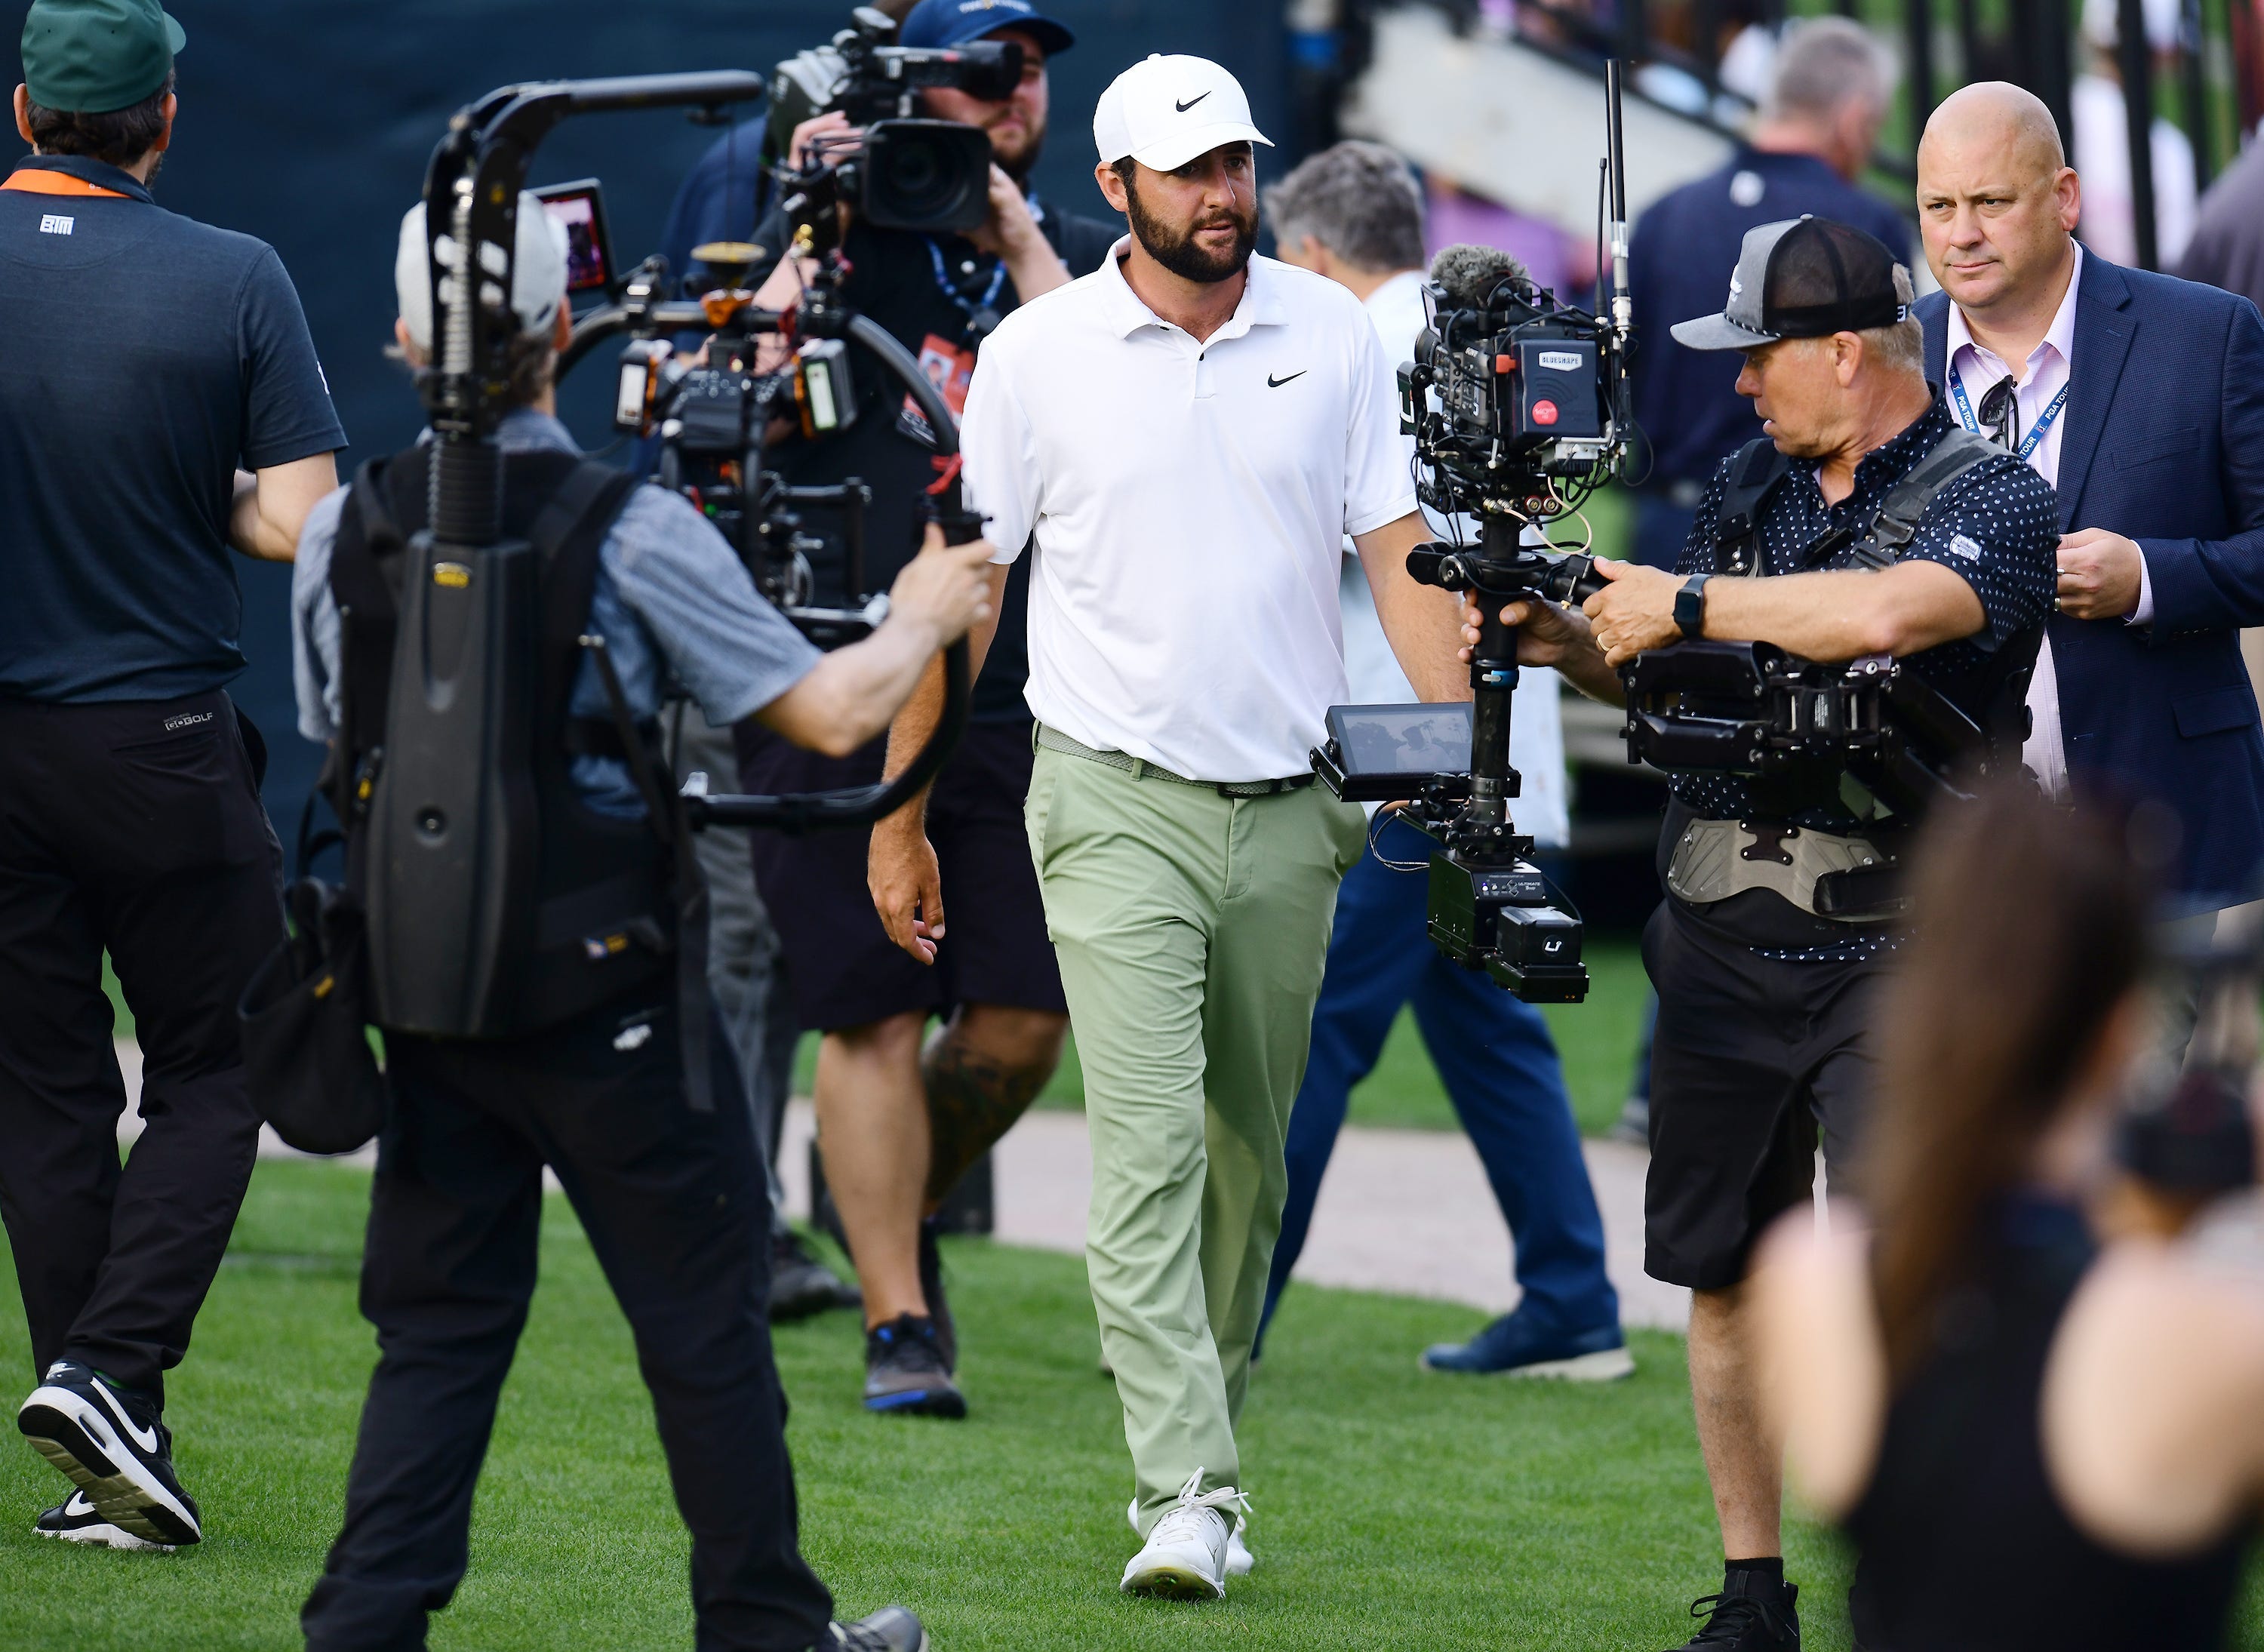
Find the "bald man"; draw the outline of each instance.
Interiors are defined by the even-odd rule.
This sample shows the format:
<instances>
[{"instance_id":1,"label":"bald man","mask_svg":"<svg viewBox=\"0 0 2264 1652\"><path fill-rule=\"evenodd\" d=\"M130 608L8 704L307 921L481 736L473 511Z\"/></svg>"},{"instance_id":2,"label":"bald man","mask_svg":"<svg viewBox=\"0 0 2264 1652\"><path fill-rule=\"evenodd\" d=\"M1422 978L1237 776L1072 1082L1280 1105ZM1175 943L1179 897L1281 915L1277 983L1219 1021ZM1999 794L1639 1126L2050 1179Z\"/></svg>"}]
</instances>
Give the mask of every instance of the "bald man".
<instances>
[{"instance_id":1,"label":"bald man","mask_svg":"<svg viewBox=\"0 0 2264 1652\"><path fill-rule=\"evenodd\" d=\"M2061 534L2057 604L2031 684L2026 763L2054 793L2094 786L2162 802L2177 820L2173 889L2181 910L2196 918L2254 895L2264 852L2264 730L2238 647L2239 628L2264 624L2264 320L2250 300L2173 278L2116 266L2076 242L2083 192L2047 109L2032 94L2004 83L1982 83L1956 91L1934 112L1919 146L1917 199L1927 258L1943 291L1919 302L1928 372L1956 418L2007 445L2057 489Z\"/></svg>"}]
</instances>

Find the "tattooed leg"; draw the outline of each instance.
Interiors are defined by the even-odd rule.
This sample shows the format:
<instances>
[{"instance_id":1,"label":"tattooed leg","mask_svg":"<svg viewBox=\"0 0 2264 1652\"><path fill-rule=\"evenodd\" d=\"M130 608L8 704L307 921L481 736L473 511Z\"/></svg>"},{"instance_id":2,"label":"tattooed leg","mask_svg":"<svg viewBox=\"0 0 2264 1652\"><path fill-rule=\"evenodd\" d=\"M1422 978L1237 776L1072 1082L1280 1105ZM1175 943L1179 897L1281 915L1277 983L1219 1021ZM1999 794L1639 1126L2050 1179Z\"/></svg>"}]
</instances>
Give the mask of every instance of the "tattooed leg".
<instances>
[{"instance_id":1,"label":"tattooed leg","mask_svg":"<svg viewBox=\"0 0 2264 1652\"><path fill-rule=\"evenodd\" d=\"M925 1208L932 1213L967 1171L1012 1127L1051 1076L1060 1059L1067 1018L1049 1012L994 1005L967 1004L929 1044L922 1062L932 1143Z\"/></svg>"}]
</instances>

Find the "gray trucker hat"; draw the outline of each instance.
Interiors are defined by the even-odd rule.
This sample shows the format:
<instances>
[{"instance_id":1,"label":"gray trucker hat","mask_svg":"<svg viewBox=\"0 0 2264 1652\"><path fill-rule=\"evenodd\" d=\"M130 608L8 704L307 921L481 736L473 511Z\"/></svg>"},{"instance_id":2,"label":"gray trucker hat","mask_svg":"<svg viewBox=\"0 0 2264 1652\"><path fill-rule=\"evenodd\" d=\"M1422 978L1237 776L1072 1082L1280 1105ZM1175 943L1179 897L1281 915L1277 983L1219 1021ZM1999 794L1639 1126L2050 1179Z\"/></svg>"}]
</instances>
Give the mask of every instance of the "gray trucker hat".
<instances>
[{"instance_id":1,"label":"gray trucker hat","mask_svg":"<svg viewBox=\"0 0 2264 1652\"><path fill-rule=\"evenodd\" d=\"M1677 342L1698 351L1751 350L1789 337L1825 337L1842 330L1858 331L1893 324L1905 318L1909 308L1897 296L1895 255L1876 237L1850 225L1805 216L1754 227L1745 235L1723 312L1675 323L1670 330Z\"/></svg>"}]
</instances>

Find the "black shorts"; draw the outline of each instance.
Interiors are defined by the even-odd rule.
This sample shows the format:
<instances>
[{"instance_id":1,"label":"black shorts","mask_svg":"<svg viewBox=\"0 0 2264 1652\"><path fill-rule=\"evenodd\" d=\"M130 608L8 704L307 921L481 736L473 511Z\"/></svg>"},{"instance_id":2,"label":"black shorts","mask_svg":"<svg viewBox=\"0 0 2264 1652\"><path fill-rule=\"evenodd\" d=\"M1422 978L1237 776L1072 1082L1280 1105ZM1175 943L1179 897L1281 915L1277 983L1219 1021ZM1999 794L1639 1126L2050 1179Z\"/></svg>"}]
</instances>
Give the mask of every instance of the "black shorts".
<instances>
[{"instance_id":1,"label":"black shorts","mask_svg":"<svg viewBox=\"0 0 2264 1652\"><path fill-rule=\"evenodd\" d=\"M1028 722L969 723L927 802L927 830L940 863L947 929L933 966L924 966L889 941L874 908L867 883L868 831L830 831L799 839L762 831L751 832L758 886L782 941L797 1018L802 1029L827 1031L864 1025L908 1011L944 1012L964 1002L1067 1012L1022 815L1034 763ZM885 743L878 742L848 758L831 758L795 748L751 721L740 726L738 743L744 784L753 793L809 791L871 784L881 773Z\"/></svg>"},{"instance_id":2,"label":"black shorts","mask_svg":"<svg viewBox=\"0 0 2264 1652\"><path fill-rule=\"evenodd\" d=\"M1726 1288L1743 1279L1752 1244L1769 1221L1812 1196L1815 1154L1820 1136L1829 1178L1839 1182L1852 1166L1875 1074L1869 1010L1883 961L1781 963L1700 931L1669 898L1644 932L1643 958L1659 999L1651 1073L1645 1272L1659 1280L1700 1289Z\"/></svg>"}]
</instances>

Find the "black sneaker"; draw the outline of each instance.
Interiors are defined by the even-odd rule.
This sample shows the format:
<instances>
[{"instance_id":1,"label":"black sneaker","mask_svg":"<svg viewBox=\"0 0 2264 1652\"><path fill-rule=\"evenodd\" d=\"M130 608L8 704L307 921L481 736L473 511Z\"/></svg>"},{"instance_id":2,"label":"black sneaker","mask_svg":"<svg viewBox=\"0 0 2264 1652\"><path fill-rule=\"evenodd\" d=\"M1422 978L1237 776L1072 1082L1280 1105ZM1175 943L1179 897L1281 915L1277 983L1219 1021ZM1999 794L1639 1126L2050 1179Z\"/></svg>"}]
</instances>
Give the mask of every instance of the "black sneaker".
<instances>
[{"instance_id":1,"label":"black sneaker","mask_svg":"<svg viewBox=\"0 0 2264 1652\"><path fill-rule=\"evenodd\" d=\"M171 1436L153 1408L76 1361L57 1361L18 1410L18 1429L50 1463L77 1484L96 1510L111 1525L147 1542L171 1546L197 1543L202 1537L197 1505L178 1482L171 1459Z\"/></svg>"},{"instance_id":2,"label":"black sneaker","mask_svg":"<svg viewBox=\"0 0 2264 1652\"><path fill-rule=\"evenodd\" d=\"M45 1511L34 1524L35 1535L68 1541L131 1551L172 1552L173 1545L149 1541L120 1529L100 1513L83 1492L75 1491L64 1503Z\"/></svg>"},{"instance_id":3,"label":"black sneaker","mask_svg":"<svg viewBox=\"0 0 2264 1652\"><path fill-rule=\"evenodd\" d=\"M814 1652L929 1652L930 1640L919 1619L902 1605L891 1605L849 1625L837 1622L829 1626L830 1639L821 1641Z\"/></svg>"},{"instance_id":4,"label":"black sneaker","mask_svg":"<svg viewBox=\"0 0 2264 1652\"><path fill-rule=\"evenodd\" d=\"M809 1249L802 1239L789 1229L774 1235L771 1242L770 1262L771 1284L770 1316L774 1322L789 1322L835 1308L862 1307L861 1292L846 1283Z\"/></svg>"},{"instance_id":5,"label":"black sneaker","mask_svg":"<svg viewBox=\"0 0 2264 1652\"><path fill-rule=\"evenodd\" d=\"M866 1409L876 1412L901 1412L957 1418L966 1416L966 1402L954 1384L938 1345L936 1329L932 1319L906 1314L867 1332L867 1377L862 1401Z\"/></svg>"},{"instance_id":6,"label":"black sneaker","mask_svg":"<svg viewBox=\"0 0 2264 1652\"><path fill-rule=\"evenodd\" d=\"M1796 1609L1797 1586L1789 1583L1779 1583L1746 1575L1733 1575L1732 1584L1719 1594L1702 1597L1692 1604L1691 1616L1707 1618L1703 1627L1677 1652L1799 1652L1800 1634Z\"/></svg>"},{"instance_id":7,"label":"black sneaker","mask_svg":"<svg viewBox=\"0 0 2264 1652\"><path fill-rule=\"evenodd\" d=\"M938 1347L947 1371L955 1376L957 1351L954 1324L946 1296L939 1239L939 1228L935 1218L928 1218L920 1224L918 1258L919 1283L929 1315L934 1325Z\"/></svg>"}]
</instances>

